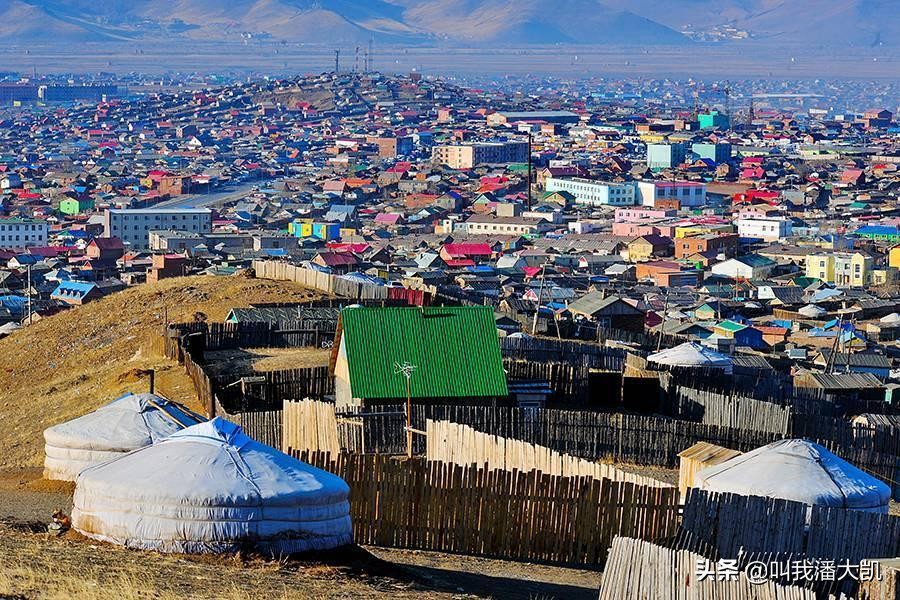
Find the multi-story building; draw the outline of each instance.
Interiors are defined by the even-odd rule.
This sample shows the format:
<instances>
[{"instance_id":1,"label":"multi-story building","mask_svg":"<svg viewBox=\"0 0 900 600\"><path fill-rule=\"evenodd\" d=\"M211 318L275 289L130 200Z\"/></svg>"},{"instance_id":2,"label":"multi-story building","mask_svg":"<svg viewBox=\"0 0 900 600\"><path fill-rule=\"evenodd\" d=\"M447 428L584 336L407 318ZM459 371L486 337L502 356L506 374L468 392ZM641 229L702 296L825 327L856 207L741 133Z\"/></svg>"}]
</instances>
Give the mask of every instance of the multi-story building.
<instances>
[{"instance_id":1,"label":"multi-story building","mask_svg":"<svg viewBox=\"0 0 900 600\"><path fill-rule=\"evenodd\" d=\"M640 204L644 206L670 208L669 204L676 204L681 208L703 207L706 203L706 184L697 182L638 182L638 190L640 198Z\"/></svg>"},{"instance_id":2,"label":"multi-story building","mask_svg":"<svg viewBox=\"0 0 900 600\"><path fill-rule=\"evenodd\" d=\"M683 163L686 156L686 149L683 143L674 143L670 144L662 143L652 143L647 145L647 166L651 169L662 169L674 167Z\"/></svg>"},{"instance_id":3,"label":"multi-story building","mask_svg":"<svg viewBox=\"0 0 900 600\"><path fill-rule=\"evenodd\" d=\"M482 164L504 164L528 162L528 143L524 141L507 141L505 142L480 142L438 146L433 149L432 156L433 163L447 166L454 169L470 169Z\"/></svg>"},{"instance_id":4,"label":"multi-story building","mask_svg":"<svg viewBox=\"0 0 900 600\"><path fill-rule=\"evenodd\" d=\"M695 143L691 145L691 150L698 158L711 160L717 163L724 163L730 160L732 151L731 144L727 143L705 143Z\"/></svg>"},{"instance_id":5,"label":"multi-story building","mask_svg":"<svg viewBox=\"0 0 900 600\"><path fill-rule=\"evenodd\" d=\"M13 218L0 219L0 248L17 249L46 246L48 238L48 226L46 222L35 219Z\"/></svg>"},{"instance_id":6,"label":"multi-story building","mask_svg":"<svg viewBox=\"0 0 900 600\"><path fill-rule=\"evenodd\" d=\"M398 156L403 156L413 153L414 145L412 136L387 136L383 137L372 137L367 140L376 146L378 150L380 158L392 158Z\"/></svg>"},{"instance_id":7,"label":"multi-story building","mask_svg":"<svg viewBox=\"0 0 900 600\"><path fill-rule=\"evenodd\" d=\"M145 250L150 248L150 231L175 230L196 233L207 233L211 232L212 211L208 209L182 209L149 208L145 209L106 209L104 216L104 237L118 237L132 250Z\"/></svg>"},{"instance_id":8,"label":"multi-story building","mask_svg":"<svg viewBox=\"0 0 900 600\"><path fill-rule=\"evenodd\" d=\"M563 124L572 124L580 122L580 116L576 113L568 111L549 111L542 111L497 112L490 114L486 117L486 123L490 126L506 125L526 121L542 121L546 123Z\"/></svg>"},{"instance_id":9,"label":"multi-story building","mask_svg":"<svg viewBox=\"0 0 900 600\"><path fill-rule=\"evenodd\" d=\"M739 235L731 233L713 234L696 235L677 238L675 242L674 256L679 259L688 258L696 254L706 254L710 253L723 254L727 256L731 256L736 253L739 245Z\"/></svg>"},{"instance_id":10,"label":"multi-story building","mask_svg":"<svg viewBox=\"0 0 900 600\"><path fill-rule=\"evenodd\" d=\"M874 260L871 256L858 252L853 253L845 252L835 252L831 253L817 253L808 255L806 259L806 276L824 281L824 282L844 287L862 287L871 283L874 266Z\"/></svg>"},{"instance_id":11,"label":"multi-story building","mask_svg":"<svg viewBox=\"0 0 900 600\"><path fill-rule=\"evenodd\" d=\"M740 237L745 238L761 239L765 241L776 241L780 239L789 237L792 232L792 220L785 218L776 218L746 218L738 219L737 224L738 233Z\"/></svg>"},{"instance_id":12,"label":"multi-story building","mask_svg":"<svg viewBox=\"0 0 900 600\"><path fill-rule=\"evenodd\" d=\"M728 116L714 110L707 113L702 113L698 114L698 121L700 129L728 129L730 125L730 120Z\"/></svg>"},{"instance_id":13,"label":"multi-story building","mask_svg":"<svg viewBox=\"0 0 900 600\"><path fill-rule=\"evenodd\" d=\"M564 191L571 193L575 198L575 203L593 206L610 205L608 206L631 206L635 204L637 195L636 184L632 182L620 183L604 182L580 178L554 178L546 180L546 191L550 193Z\"/></svg>"},{"instance_id":14,"label":"multi-story building","mask_svg":"<svg viewBox=\"0 0 900 600\"><path fill-rule=\"evenodd\" d=\"M510 236L521 235L534 235L553 229L554 225L543 219L531 219L523 217L498 217L491 215L474 215L465 222L466 230L469 234L500 235Z\"/></svg>"}]
</instances>

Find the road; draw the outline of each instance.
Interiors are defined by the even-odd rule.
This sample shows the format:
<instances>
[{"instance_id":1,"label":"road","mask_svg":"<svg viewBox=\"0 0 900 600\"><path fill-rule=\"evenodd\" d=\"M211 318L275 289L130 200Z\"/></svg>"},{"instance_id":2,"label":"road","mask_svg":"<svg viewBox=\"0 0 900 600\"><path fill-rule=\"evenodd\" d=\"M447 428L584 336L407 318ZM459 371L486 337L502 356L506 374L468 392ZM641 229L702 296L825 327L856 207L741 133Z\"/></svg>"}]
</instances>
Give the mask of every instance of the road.
<instances>
[{"instance_id":1,"label":"road","mask_svg":"<svg viewBox=\"0 0 900 600\"><path fill-rule=\"evenodd\" d=\"M237 201L251 194L254 188L264 187L273 180L261 179L241 183L236 185L229 185L206 194L188 194L175 197L157 204L152 208L201 208L220 207L232 202Z\"/></svg>"}]
</instances>

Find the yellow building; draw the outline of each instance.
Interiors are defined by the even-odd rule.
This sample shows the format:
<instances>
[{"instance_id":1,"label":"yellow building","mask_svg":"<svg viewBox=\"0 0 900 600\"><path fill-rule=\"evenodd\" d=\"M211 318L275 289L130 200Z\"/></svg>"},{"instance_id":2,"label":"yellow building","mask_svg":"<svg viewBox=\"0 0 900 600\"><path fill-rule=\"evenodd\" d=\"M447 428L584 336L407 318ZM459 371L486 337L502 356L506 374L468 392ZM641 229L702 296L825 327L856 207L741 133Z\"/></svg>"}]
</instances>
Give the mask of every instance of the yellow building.
<instances>
[{"instance_id":1,"label":"yellow building","mask_svg":"<svg viewBox=\"0 0 900 600\"><path fill-rule=\"evenodd\" d=\"M846 287L862 287L871 284L873 280L874 262L873 258L860 252L854 253L817 253L808 255L806 259L806 276L818 279L837 286Z\"/></svg>"},{"instance_id":2,"label":"yellow building","mask_svg":"<svg viewBox=\"0 0 900 600\"><path fill-rule=\"evenodd\" d=\"M900 245L892 247L889 252L889 267L900 268Z\"/></svg>"},{"instance_id":3,"label":"yellow building","mask_svg":"<svg viewBox=\"0 0 900 600\"><path fill-rule=\"evenodd\" d=\"M691 237L697 235L705 235L715 233L732 233L734 230L732 225L728 224L693 224L675 227L675 238Z\"/></svg>"}]
</instances>

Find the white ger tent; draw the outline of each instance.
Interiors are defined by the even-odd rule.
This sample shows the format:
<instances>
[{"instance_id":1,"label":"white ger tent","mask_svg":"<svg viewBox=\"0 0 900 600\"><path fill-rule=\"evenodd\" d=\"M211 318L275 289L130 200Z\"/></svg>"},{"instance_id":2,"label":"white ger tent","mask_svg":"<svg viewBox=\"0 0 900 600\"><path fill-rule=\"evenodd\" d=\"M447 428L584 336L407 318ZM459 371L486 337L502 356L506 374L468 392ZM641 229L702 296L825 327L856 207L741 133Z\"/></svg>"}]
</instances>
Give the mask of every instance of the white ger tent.
<instances>
[{"instance_id":1,"label":"white ger tent","mask_svg":"<svg viewBox=\"0 0 900 600\"><path fill-rule=\"evenodd\" d=\"M259 551L280 554L334 548L353 541L349 511L349 487L340 477L316 468L247 437L238 425L216 418L176 433L161 442L83 471L77 478L72 519L74 528L88 537L136 548L185 553L229 552L250 546Z\"/></svg>"},{"instance_id":2,"label":"white ger tent","mask_svg":"<svg viewBox=\"0 0 900 600\"><path fill-rule=\"evenodd\" d=\"M72 420L49 428L44 431L45 447L44 478L49 479L74 481L80 471L89 466L121 456L128 452L154 443L174 433L204 420L198 415L157 395L146 393L142 394L128 394L95 411Z\"/></svg>"},{"instance_id":3,"label":"white ger tent","mask_svg":"<svg viewBox=\"0 0 900 600\"><path fill-rule=\"evenodd\" d=\"M677 346L652 354L647 357L648 362L656 363L661 365L698 368L702 367L722 369L726 373L732 373L732 361L730 357L724 354L711 350L693 342L686 342Z\"/></svg>"},{"instance_id":4,"label":"white ger tent","mask_svg":"<svg viewBox=\"0 0 900 600\"><path fill-rule=\"evenodd\" d=\"M798 439L780 440L699 471L695 477L694 486L705 490L788 499L810 505L828 506L887 513L891 492L886 484L833 454L823 447L811 441Z\"/></svg>"}]
</instances>

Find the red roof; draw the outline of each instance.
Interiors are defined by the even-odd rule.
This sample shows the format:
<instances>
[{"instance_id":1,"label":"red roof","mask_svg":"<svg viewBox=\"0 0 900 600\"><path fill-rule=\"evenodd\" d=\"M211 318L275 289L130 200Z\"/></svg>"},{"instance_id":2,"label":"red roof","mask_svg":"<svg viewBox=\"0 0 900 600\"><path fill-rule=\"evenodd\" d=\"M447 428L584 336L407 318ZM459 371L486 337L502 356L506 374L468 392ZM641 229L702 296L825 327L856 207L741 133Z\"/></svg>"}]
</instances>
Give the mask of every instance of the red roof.
<instances>
[{"instance_id":1,"label":"red roof","mask_svg":"<svg viewBox=\"0 0 900 600\"><path fill-rule=\"evenodd\" d=\"M491 256L493 252L489 244L485 243L451 243L443 245L443 249L447 255L452 257Z\"/></svg>"}]
</instances>

